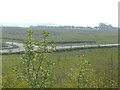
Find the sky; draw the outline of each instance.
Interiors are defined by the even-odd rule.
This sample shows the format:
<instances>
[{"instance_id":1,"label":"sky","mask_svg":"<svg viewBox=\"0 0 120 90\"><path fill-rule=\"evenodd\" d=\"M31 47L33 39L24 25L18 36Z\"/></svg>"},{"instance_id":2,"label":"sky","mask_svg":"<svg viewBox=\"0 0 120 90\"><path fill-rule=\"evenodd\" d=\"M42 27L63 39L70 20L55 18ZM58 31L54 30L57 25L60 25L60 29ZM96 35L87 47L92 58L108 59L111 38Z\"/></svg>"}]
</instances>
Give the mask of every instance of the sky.
<instances>
[{"instance_id":1,"label":"sky","mask_svg":"<svg viewBox=\"0 0 120 90\"><path fill-rule=\"evenodd\" d=\"M0 17L0 25L15 26L26 26L43 24L60 25L64 25L83 26L89 26L93 27L98 25L98 24L102 22L103 23L110 24L116 27L118 26L118 1L120 0L0 0L0 12L1 10Z\"/></svg>"}]
</instances>

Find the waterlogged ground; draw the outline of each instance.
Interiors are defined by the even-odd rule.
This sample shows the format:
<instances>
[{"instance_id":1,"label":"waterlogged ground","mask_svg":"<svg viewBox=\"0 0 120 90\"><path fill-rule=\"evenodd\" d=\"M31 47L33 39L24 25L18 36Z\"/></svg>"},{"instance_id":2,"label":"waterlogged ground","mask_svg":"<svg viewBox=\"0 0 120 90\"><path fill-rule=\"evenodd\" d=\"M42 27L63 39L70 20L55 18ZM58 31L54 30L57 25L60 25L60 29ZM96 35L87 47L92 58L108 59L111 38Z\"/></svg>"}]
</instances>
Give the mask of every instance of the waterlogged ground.
<instances>
[{"instance_id":1,"label":"waterlogged ground","mask_svg":"<svg viewBox=\"0 0 120 90\"><path fill-rule=\"evenodd\" d=\"M63 44L62 46L56 46L56 48L57 50L61 50L61 49L74 49L74 48L112 47L112 46L118 46L118 44L82 44L82 45L66 45L65 47ZM22 51L25 51L25 49L23 43L17 43L17 42L5 42L8 45L8 49L7 48L5 50L0 50L0 53L15 53L15 52L22 52ZM38 48L38 46L34 46L34 50L36 50ZM17 46L11 49L11 47L13 47L13 44L14 46ZM50 47L47 47L50 48ZM18 47L16 48L16 47Z\"/></svg>"}]
</instances>

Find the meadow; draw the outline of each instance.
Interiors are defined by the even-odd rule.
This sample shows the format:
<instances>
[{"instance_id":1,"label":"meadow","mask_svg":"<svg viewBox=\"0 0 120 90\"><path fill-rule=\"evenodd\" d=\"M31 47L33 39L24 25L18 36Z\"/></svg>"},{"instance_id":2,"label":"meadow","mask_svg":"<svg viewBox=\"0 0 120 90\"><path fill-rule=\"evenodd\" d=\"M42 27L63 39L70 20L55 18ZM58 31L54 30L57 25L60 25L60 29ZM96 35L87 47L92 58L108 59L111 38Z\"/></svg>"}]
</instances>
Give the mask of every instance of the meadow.
<instances>
[{"instance_id":1,"label":"meadow","mask_svg":"<svg viewBox=\"0 0 120 90\"><path fill-rule=\"evenodd\" d=\"M60 52L54 52L54 53L50 55L48 59L55 63L54 69L52 71L53 82L50 88L77 88L76 77L78 76L76 76L78 72L77 70L78 70L81 58L79 57L82 55L84 55L87 60L91 63L92 67L89 68L92 68L96 71L93 73L95 80L93 83L89 82L94 85L94 84L96 85L91 87L95 88L97 87L100 88L114 88L118 87L118 52L117 48L103 48L101 49L95 49L83 50L79 50ZM19 65L21 55L17 54L13 54L15 55L3 55L2 60L2 65L3 71L2 69L3 79L3 87L14 88L21 88L21 87L25 88L27 87L28 89L29 86L26 81L20 79L16 77L13 71L14 67L17 65ZM90 87L89 83L86 87L86 88L90 88ZM85 88L84 85L83 88Z\"/></svg>"},{"instance_id":2,"label":"meadow","mask_svg":"<svg viewBox=\"0 0 120 90\"><path fill-rule=\"evenodd\" d=\"M99 48L79 49L81 48L75 49L57 50L48 56L47 61L54 63L54 65L53 69L50 69L50 72L52 76L51 78L50 76L51 84L48 88L78 88L78 84L81 88L117 88L118 86L118 47L111 47L107 48L105 47L103 48ZM86 29L66 27L67 28L59 27L32 27L33 31L33 36L37 41L41 40L42 36L41 33L42 31L49 32L48 43L52 43L56 45L72 45L91 44L103 44L118 43L118 31L116 30L104 30L90 29ZM2 55L2 76L3 76L2 80L2 84L4 88L29 88L30 86L26 80L22 78L16 76L14 69L17 66L21 65L21 59L22 53L13 53L15 54ZM26 40L27 38L26 28L18 27L3 27L2 34L2 40L4 48L7 46L3 42L9 41L18 42L22 42ZM79 72L82 72L79 83L78 82L78 78ZM43 66L47 65L43 63ZM37 67L38 63L36 63ZM22 65L21 68L23 68Z\"/></svg>"},{"instance_id":3,"label":"meadow","mask_svg":"<svg viewBox=\"0 0 120 90\"><path fill-rule=\"evenodd\" d=\"M38 40L42 39L41 38L41 32L44 31L49 32L50 34L48 40L48 42L58 42L57 44L61 42L67 42L65 43L69 42L74 43L78 42L79 43L84 42L82 43L87 42L89 43L90 41L93 42L102 44L107 43L117 43L118 41L118 30L103 30L89 29L91 30L87 29L82 29L72 28L74 29L69 28L51 27L42 27L36 28L38 27L34 28L33 27L34 34L33 32L33 37ZM2 39L3 43L5 41L10 41L23 42L27 37L27 31L26 33L27 28L13 27L3 27L2 33L2 37L3 41Z\"/></svg>"}]
</instances>

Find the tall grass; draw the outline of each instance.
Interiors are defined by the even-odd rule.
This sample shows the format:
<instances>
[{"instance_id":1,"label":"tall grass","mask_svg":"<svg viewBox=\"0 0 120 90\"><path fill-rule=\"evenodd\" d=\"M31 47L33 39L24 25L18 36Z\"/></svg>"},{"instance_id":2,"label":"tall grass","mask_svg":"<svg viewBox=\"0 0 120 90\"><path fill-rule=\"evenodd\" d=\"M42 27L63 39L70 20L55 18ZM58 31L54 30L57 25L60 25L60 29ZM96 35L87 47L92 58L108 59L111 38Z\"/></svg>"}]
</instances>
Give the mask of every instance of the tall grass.
<instances>
[{"instance_id":1,"label":"tall grass","mask_svg":"<svg viewBox=\"0 0 120 90\"><path fill-rule=\"evenodd\" d=\"M90 65L90 67L88 63L88 70L93 70L92 74L91 72L92 77L88 79L94 78L92 79L94 79L92 83L88 80L92 85L91 87L90 84L86 84L84 87L88 88L89 87L109 88L113 88L118 87L118 57L118 53L117 48L100 48L98 49L80 50L74 51L56 52L49 56L48 60L50 60L55 63L54 69L51 71L53 79L53 84L50 86L53 88L71 88L78 87L77 78L78 74L79 74L78 70L80 70L81 60L81 55L84 55L87 61L89 61ZM14 77L13 69L16 64L19 64L20 59L20 55L3 55L3 86L6 87L25 87L29 87L29 86L25 80L22 80L18 78ZM82 86L83 88L83 84L85 83L80 82ZM88 76L86 77L89 77L89 73ZM22 83L19 83L20 82Z\"/></svg>"}]
</instances>

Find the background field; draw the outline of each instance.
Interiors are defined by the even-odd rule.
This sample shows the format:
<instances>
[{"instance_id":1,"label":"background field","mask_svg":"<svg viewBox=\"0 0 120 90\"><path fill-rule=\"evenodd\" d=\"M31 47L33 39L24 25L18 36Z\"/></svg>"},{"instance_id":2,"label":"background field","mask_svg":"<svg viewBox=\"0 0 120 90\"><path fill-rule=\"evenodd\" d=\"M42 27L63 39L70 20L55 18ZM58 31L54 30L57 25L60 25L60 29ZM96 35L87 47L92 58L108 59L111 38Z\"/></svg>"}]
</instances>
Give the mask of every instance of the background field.
<instances>
[{"instance_id":1,"label":"background field","mask_svg":"<svg viewBox=\"0 0 120 90\"><path fill-rule=\"evenodd\" d=\"M52 87L56 87L58 88L63 87L67 88L72 87L76 87L75 80L73 77L74 76L76 76L76 71L79 67L78 65L80 62L80 55L83 55L83 53L88 60L89 60L92 65L92 68L96 70L95 71L94 77L96 77L96 83L97 83L99 87L106 87L108 88L113 87L117 87L118 77L118 53L117 48L113 48L109 49L107 48L103 48L105 49L99 49L81 50L72 51L60 52L56 52L52 54L49 58L52 62L55 62L55 66L53 72L53 77L54 82ZM20 57L22 55L3 55L3 74L4 78L3 79L3 83L4 87L28 87L26 82L19 79L14 76L13 69L16 65L19 65ZM89 85L88 86L89 88Z\"/></svg>"},{"instance_id":2,"label":"background field","mask_svg":"<svg viewBox=\"0 0 120 90\"><path fill-rule=\"evenodd\" d=\"M91 80L95 82L89 82L86 87L86 88L90 88L90 83L93 84L93 89L94 87L105 88L114 88L118 87L118 48L116 47L111 47L109 48L100 48L88 49L66 50L54 52L53 54L48 57L48 60L50 60L55 63L54 69L51 71L52 73L53 84L49 87L54 88L70 88L77 87L77 83L76 79L78 72L79 66L81 63L81 56L84 55L85 59L86 59L90 62L92 66L86 69L93 69L94 71L93 76L95 80ZM109 30L102 30L86 28L56 27L44 27L40 26L42 27L31 27L33 30L33 35L35 39L40 40L41 38L41 33L42 31L46 31L50 33L48 40L50 44L50 42L55 44L56 45L70 45L91 44L103 44L108 43L106 44L113 43L118 43L118 31L117 29ZM20 63L21 54L11 54L7 55L3 55L2 57L2 61L3 87L13 88L29 87L29 86L26 81L16 77L13 71L13 68L18 65L20 65L19 61ZM27 35L26 30L28 28L16 27L3 27L2 33L3 42L10 41L18 42L22 42L27 39Z\"/></svg>"},{"instance_id":3,"label":"background field","mask_svg":"<svg viewBox=\"0 0 120 90\"><path fill-rule=\"evenodd\" d=\"M34 32L33 35L35 39L39 40L41 37L41 32L44 31L49 32L50 34L48 40L50 42L74 42L72 43L79 42L90 42L90 41L98 43L117 43L118 41L118 31L117 29L111 30L106 30L90 29L86 29L76 28L56 27L44 27L40 26L42 27L30 27L32 28ZM3 27L2 30L2 35L3 41L6 40L13 41L22 42L27 36L27 31L26 33L27 28L15 27Z\"/></svg>"}]
</instances>

